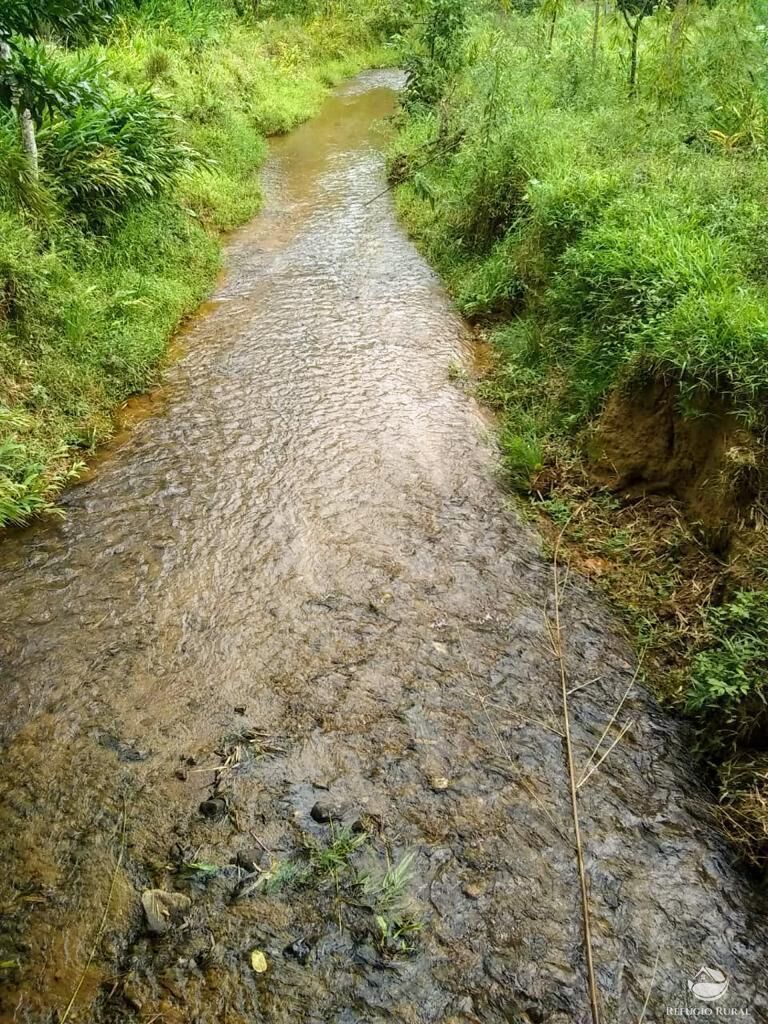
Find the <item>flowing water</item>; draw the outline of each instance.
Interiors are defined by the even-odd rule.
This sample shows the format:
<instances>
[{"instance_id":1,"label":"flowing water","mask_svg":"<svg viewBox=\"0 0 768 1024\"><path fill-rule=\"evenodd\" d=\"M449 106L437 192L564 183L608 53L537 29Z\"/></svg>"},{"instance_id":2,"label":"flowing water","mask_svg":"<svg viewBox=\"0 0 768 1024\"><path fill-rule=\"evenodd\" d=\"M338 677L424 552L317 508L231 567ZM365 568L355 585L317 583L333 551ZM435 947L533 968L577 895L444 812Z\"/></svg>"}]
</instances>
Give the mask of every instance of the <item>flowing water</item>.
<instances>
[{"instance_id":1,"label":"flowing water","mask_svg":"<svg viewBox=\"0 0 768 1024\"><path fill-rule=\"evenodd\" d=\"M232 239L223 283L180 340L183 352L151 410L66 499L68 517L8 537L0 547L0 650L4 707L0 775L0 1017L1 1021L192 1022L583 1022L589 1017L579 896L563 745L558 666L544 617L552 612L552 569L531 530L517 519L494 480L494 449L482 413L448 377L451 364L472 359L471 343L435 277L404 235L383 187L382 126L395 104L396 74L375 71L339 89L318 118L272 146L264 213ZM765 904L748 888L709 820L684 735L635 684L617 721L631 727L579 793L603 1021L630 1022L662 1020L670 1008L745 1010L741 1019L768 1020ZM566 659L572 694L575 757L583 767L633 676L632 658L600 600L575 576L565 586L562 617ZM148 935L140 895L151 887L184 892L192 904L163 936ZM730 989L717 1004L698 1000L687 986L702 966L726 972ZM337 804L353 832L309 815L316 801ZM254 948L266 954L266 973L251 967Z\"/></svg>"}]
</instances>

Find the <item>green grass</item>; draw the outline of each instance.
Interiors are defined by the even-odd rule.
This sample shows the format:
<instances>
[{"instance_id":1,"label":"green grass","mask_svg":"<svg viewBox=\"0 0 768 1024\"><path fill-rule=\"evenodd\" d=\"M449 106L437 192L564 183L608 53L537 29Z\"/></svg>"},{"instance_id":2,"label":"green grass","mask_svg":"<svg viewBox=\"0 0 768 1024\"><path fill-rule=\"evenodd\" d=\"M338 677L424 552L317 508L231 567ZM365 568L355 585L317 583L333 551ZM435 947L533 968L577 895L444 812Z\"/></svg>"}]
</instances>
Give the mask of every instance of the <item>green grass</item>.
<instances>
[{"instance_id":1,"label":"green grass","mask_svg":"<svg viewBox=\"0 0 768 1024\"><path fill-rule=\"evenodd\" d=\"M692 4L681 51L670 50L672 12L663 7L643 24L638 97L628 96L626 27L617 13L603 19L597 61L592 64L592 4L565 3L550 50L541 5L512 2L503 14L496 4L479 2L466 30L451 39L453 72L436 101L421 102L422 82L411 90L388 161L401 217L420 247L441 274L461 311L484 326L492 341L495 363L476 391L499 412L503 467L510 486L534 499L556 532L564 527L575 558L613 593L641 645L653 648L660 694L695 721L699 745L708 763L721 763L721 794L750 792L750 802L738 824L748 858L768 864L768 789L763 758L744 758L745 749L763 750L766 741L764 545L753 525L764 518L768 429L768 236L763 228L768 187L768 36L766 3ZM681 526L680 506L607 507L587 471L599 417L609 397L648 393L651 383L669 396L680 420L711 411L739 425L738 442L730 441L728 466L743 451L744 473L759 477L753 506L737 508L731 563L706 546L706 525ZM430 86L426 39L414 33L411 43ZM671 657L662 651L662 637L671 638ZM758 774L743 767L746 762L764 765ZM726 486L715 473L710 490ZM429 0L449 7L458 0Z\"/></svg>"},{"instance_id":2,"label":"green grass","mask_svg":"<svg viewBox=\"0 0 768 1024\"><path fill-rule=\"evenodd\" d=\"M136 181L153 159L160 175L153 197L136 202L130 180L98 140L104 127L81 115L55 121L40 131L42 177L37 186L24 177L13 120L0 117L0 523L20 523L51 508L56 494L76 470L83 454L111 436L116 409L130 396L156 382L169 337L209 291L222 262L220 234L256 214L261 202L258 172L267 152L266 136L285 131L316 113L332 85L363 68L393 62L395 51L386 45L381 30L391 12L387 0L373 5L349 4L329 16L269 18L256 23L239 20L223 6L159 1L112 23L109 37L74 55L62 50L62 60L97 59L114 97L147 88L173 113L173 139L154 155L141 147L142 139L121 137L127 155L138 159ZM117 214L101 213L95 197L122 191L123 205ZM184 166L178 165L171 147L177 143L198 155ZM84 158L73 164L69 147L75 145ZM82 149L90 137L97 140L88 152Z\"/></svg>"},{"instance_id":3,"label":"green grass","mask_svg":"<svg viewBox=\"0 0 768 1024\"><path fill-rule=\"evenodd\" d=\"M510 468L524 478L538 461L531 434L570 436L598 412L607 394L621 384L660 376L674 382L682 404L707 392L727 399L749 425L768 427L768 242L760 227L768 185L764 132L768 107L762 83L768 60L768 45L751 10L699 9L676 81L668 81L664 48L670 22L664 17L647 19L639 101L629 102L624 80L622 20L617 16L604 29L600 61L592 68L589 7L570 5L557 31L552 53L546 52L540 16L481 14L462 43L464 62L439 105L409 107L389 161L402 182L396 196L405 223L444 276L462 312L492 324L513 321L497 335L507 407L519 406L520 380L544 393L556 386L557 402L535 402L535 416L504 432Z\"/></svg>"}]
</instances>

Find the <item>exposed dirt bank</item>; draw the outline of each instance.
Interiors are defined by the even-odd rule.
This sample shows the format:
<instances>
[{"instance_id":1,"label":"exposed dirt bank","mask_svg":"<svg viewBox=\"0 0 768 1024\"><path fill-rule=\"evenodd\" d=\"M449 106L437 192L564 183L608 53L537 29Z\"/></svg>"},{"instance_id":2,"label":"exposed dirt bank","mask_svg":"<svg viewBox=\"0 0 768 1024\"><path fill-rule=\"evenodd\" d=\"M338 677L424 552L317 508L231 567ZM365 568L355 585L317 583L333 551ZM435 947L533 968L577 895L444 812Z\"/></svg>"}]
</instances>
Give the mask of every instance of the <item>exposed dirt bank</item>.
<instances>
[{"instance_id":1,"label":"exposed dirt bank","mask_svg":"<svg viewBox=\"0 0 768 1024\"><path fill-rule=\"evenodd\" d=\"M754 439L732 413L711 401L703 402L682 414L677 406L678 400L675 388L658 383L630 396L617 391L610 397L598 423L589 451L595 476L599 483L627 497L660 494L673 496L684 503L690 520L699 524L709 546L717 553L727 550L736 531L751 516L752 506L761 489L760 453Z\"/></svg>"},{"instance_id":2,"label":"exposed dirt bank","mask_svg":"<svg viewBox=\"0 0 768 1024\"><path fill-rule=\"evenodd\" d=\"M478 408L447 380L450 364L473 353L439 283L402 233L382 184L379 124L393 107L393 76L375 72L341 89L316 121L273 145L266 212L231 243L228 274L172 373L164 413L146 419L95 476L69 494L69 518L7 538L0 548L0 647L5 705L0 795L2 1021L59 1021L77 990L69 1022L417 1022L574 1024L588 1020L580 907L564 761L558 672L545 615L552 612L552 571L533 532L516 519L493 478L494 458ZM696 1002L687 985L702 965L725 970L731 982L721 1005L763 1021L768 1013L765 907L742 879L710 821L682 731L635 685L621 713L624 737L580 792L598 976L605 1022L648 1020ZM583 768L634 675L631 656L599 598L574 575L565 587L562 619L572 698L576 760ZM150 889L181 893L166 928L152 914L165 905Z\"/></svg>"}]
</instances>

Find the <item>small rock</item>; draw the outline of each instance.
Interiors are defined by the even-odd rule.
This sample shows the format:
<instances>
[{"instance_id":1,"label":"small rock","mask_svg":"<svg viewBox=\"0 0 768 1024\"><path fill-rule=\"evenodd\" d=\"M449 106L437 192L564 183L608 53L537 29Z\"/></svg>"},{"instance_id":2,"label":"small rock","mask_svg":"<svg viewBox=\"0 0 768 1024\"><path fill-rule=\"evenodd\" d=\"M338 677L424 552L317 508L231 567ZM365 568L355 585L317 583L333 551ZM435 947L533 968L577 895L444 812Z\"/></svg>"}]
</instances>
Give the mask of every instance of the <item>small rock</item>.
<instances>
[{"instance_id":1,"label":"small rock","mask_svg":"<svg viewBox=\"0 0 768 1024\"><path fill-rule=\"evenodd\" d=\"M246 714L246 705L236 705L234 708L235 715L236 714L243 716Z\"/></svg>"},{"instance_id":2,"label":"small rock","mask_svg":"<svg viewBox=\"0 0 768 1024\"><path fill-rule=\"evenodd\" d=\"M134 974L130 974L125 980L123 986L123 996L134 1010L141 1011L151 994L147 989Z\"/></svg>"},{"instance_id":3,"label":"small rock","mask_svg":"<svg viewBox=\"0 0 768 1024\"><path fill-rule=\"evenodd\" d=\"M223 798L215 797L202 802L199 806L199 810L202 816L214 820L222 819L227 813L227 803Z\"/></svg>"},{"instance_id":4,"label":"small rock","mask_svg":"<svg viewBox=\"0 0 768 1024\"><path fill-rule=\"evenodd\" d=\"M450 785L450 781L447 777L441 776L434 776L430 778L430 788L435 792L441 792L447 790Z\"/></svg>"},{"instance_id":5,"label":"small rock","mask_svg":"<svg viewBox=\"0 0 768 1024\"><path fill-rule=\"evenodd\" d=\"M175 770L174 774L177 779L181 781L186 781L188 777L188 773L186 769L182 768L179 768Z\"/></svg>"},{"instance_id":6,"label":"small rock","mask_svg":"<svg viewBox=\"0 0 768 1024\"><path fill-rule=\"evenodd\" d=\"M239 852L230 861L236 865L236 866L247 872L251 873L256 871L260 868L263 855L263 852L257 848L250 848Z\"/></svg>"},{"instance_id":7,"label":"small rock","mask_svg":"<svg viewBox=\"0 0 768 1024\"><path fill-rule=\"evenodd\" d=\"M290 943L283 951L284 956L297 960L302 966L306 963L311 951L311 948L304 938L299 938Z\"/></svg>"},{"instance_id":8,"label":"small rock","mask_svg":"<svg viewBox=\"0 0 768 1024\"><path fill-rule=\"evenodd\" d=\"M344 808L336 804L324 801L317 801L310 810L310 815L313 820L322 824L327 824L333 821L341 822L344 817Z\"/></svg>"},{"instance_id":9,"label":"small rock","mask_svg":"<svg viewBox=\"0 0 768 1024\"><path fill-rule=\"evenodd\" d=\"M482 883L476 882L467 882L462 887L462 891L465 896L470 899L479 899L485 892L485 887Z\"/></svg>"},{"instance_id":10,"label":"small rock","mask_svg":"<svg viewBox=\"0 0 768 1024\"><path fill-rule=\"evenodd\" d=\"M183 894L157 889L145 890L142 896L142 904L147 922L148 930L154 934L163 934L168 931L174 919L191 908L191 899Z\"/></svg>"}]
</instances>

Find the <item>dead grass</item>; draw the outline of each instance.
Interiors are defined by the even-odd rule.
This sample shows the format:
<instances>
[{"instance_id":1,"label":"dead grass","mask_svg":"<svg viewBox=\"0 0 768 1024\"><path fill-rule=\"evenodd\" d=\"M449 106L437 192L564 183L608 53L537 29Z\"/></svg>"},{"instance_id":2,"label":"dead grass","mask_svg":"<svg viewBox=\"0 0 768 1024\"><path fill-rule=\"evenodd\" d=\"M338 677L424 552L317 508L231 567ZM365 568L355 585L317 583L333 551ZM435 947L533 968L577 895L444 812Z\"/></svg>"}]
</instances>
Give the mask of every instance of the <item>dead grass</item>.
<instances>
[{"instance_id":1,"label":"dead grass","mask_svg":"<svg viewBox=\"0 0 768 1024\"><path fill-rule=\"evenodd\" d=\"M607 595L625 623L629 640L643 657L645 682L670 712L682 715L689 682L688 668L694 655L706 641L705 614L707 608L725 603L737 592L766 586L763 567L768 565L768 532L745 526L737 530L727 556L718 556L707 548L695 523L688 522L681 504L666 496L652 495L625 501L593 485L582 462L569 452L550 452L547 466L539 473L531 497L520 502L524 515L534 520L552 549L560 536L562 549L569 562ZM719 798L717 817L730 840L738 847L746 863L764 873L768 864L768 757L743 756L720 765L709 759L703 737L700 753Z\"/></svg>"}]
</instances>

